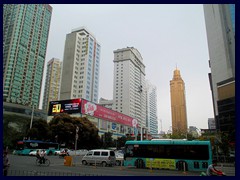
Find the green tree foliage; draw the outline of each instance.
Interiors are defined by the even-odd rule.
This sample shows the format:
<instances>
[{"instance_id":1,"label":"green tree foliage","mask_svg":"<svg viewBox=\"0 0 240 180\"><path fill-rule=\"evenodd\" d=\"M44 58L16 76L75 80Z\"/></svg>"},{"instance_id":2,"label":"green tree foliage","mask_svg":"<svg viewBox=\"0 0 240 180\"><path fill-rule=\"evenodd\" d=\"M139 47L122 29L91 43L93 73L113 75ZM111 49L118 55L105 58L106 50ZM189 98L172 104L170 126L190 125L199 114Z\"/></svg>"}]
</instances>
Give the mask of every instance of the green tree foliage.
<instances>
[{"instance_id":1,"label":"green tree foliage","mask_svg":"<svg viewBox=\"0 0 240 180\"><path fill-rule=\"evenodd\" d=\"M21 140L25 137L26 137L26 130L27 132L26 125L29 123L30 119L31 118L28 118L16 115L12 115L4 114L3 117L3 144L6 148L7 145L9 149L14 149L15 147L16 141Z\"/></svg>"},{"instance_id":2,"label":"green tree foliage","mask_svg":"<svg viewBox=\"0 0 240 180\"><path fill-rule=\"evenodd\" d=\"M229 153L229 142L230 144L229 134L227 133L222 132L221 134L220 132L221 140L221 144L220 142L219 146L223 152L223 153L226 157Z\"/></svg>"},{"instance_id":3,"label":"green tree foliage","mask_svg":"<svg viewBox=\"0 0 240 180\"><path fill-rule=\"evenodd\" d=\"M128 140L131 140L127 138L129 137L125 136L123 136L121 137L116 140L117 148L117 149L121 149L120 148L125 146L125 142Z\"/></svg>"},{"instance_id":4,"label":"green tree foliage","mask_svg":"<svg viewBox=\"0 0 240 180\"><path fill-rule=\"evenodd\" d=\"M102 137L102 144L103 148L115 147L116 146L114 142L112 137L112 133L110 132L106 132Z\"/></svg>"},{"instance_id":5,"label":"green tree foliage","mask_svg":"<svg viewBox=\"0 0 240 180\"><path fill-rule=\"evenodd\" d=\"M51 140L51 131L49 126L46 120L40 119L38 120L33 121L32 128L27 131L27 136L31 138L32 139L38 140L49 141ZM29 123L29 126L27 125L28 128L30 125Z\"/></svg>"},{"instance_id":6,"label":"green tree foliage","mask_svg":"<svg viewBox=\"0 0 240 180\"><path fill-rule=\"evenodd\" d=\"M77 149L81 149L85 148L86 149L90 149L99 148L100 146L100 138L98 134L98 130L93 123L86 118L84 116L83 118L79 117L71 117L70 115L66 114L60 114L56 116L49 122L50 129L52 130L52 139L56 137L58 138L56 139L58 143L65 144L67 148L68 147L73 149L75 148L76 128L77 126L79 129L78 133L77 145Z\"/></svg>"}]
</instances>

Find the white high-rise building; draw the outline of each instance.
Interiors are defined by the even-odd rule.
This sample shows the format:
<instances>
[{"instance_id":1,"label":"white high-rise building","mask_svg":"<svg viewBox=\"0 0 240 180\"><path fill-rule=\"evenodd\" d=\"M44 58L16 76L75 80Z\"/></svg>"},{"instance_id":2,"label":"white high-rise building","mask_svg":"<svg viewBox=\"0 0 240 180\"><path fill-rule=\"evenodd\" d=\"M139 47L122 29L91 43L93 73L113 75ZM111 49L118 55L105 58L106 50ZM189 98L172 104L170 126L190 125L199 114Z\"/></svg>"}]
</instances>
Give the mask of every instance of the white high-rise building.
<instances>
[{"instance_id":1,"label":"white high-rise building","mask_svg":"<svg viewBox=\"0 0 240 180\"><path fill-rule=\"evenodd\" d=\"M62 65L62 61L56 58L53 58L48 62L47 66L47 70L45 83L43 100L42 109L44 110L48 110L48 106L50 101L55 101L59 99L60 85L61 71Z\"/></svg>"},{"instance_id":2,"label":"white high-rise building","mask_svg":"<svg viewBox=\"0 0 240 180\"><path fill-rule=\"evenodd\" d=\"M147 106L147 112L146 117L148 130L153 136L157 136L158 132L158 126L157 109L157 90L156 86L152 85L147 79L146 84L146 88Z\"/></svg>"},{"instance_id":3,"label":"white high-rise building","mask_svg":"<svg viewBox=\"0 0 240 180\"><path fill-rule=\"evenodd\" d=\"M89 32L85 27L81 27L73 30L66 37L64 54L62 74L60 97L61 100L79 98L83 98L92 102L97 103L98 101L99 81L100 59L100 51L101 47L92 33Z\"/></svg>"},{"instance_id":4,"label":"white high-rise building","mask_svg":"<svg viewBox=\"0 0 240 180\"><path fill-rule=\"evenodd\" d=\"M143 127L143 134L146 130L146 101L145 78L145 66L143 63L143 59L141 55L138 50L133 47L126 47L128 48L119 49L114 51L114 78L113 99L114 103L112 109L132 117L138 120L139 131Z\"/></svg>"}]
</instances>

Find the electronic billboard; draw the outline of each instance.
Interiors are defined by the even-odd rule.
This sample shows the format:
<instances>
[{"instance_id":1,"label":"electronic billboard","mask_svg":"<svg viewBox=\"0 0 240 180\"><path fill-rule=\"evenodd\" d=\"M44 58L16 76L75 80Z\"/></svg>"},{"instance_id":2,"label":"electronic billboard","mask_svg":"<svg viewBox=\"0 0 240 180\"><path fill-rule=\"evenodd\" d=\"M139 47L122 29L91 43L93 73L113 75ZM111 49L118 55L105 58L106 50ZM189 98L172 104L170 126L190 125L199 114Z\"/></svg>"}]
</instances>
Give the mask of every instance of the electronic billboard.
<instances>
[{"instance_id":1,"label":"electronic billboard","mask_svg":"<svg viewBox=\"0 0 240 180\"><path fill-rule=\"evenodd\" d=\"M77 113L81 113L81 99L72 99L68 100L52 101L49 102L49 105L48 116L53 116L60 113L65 113L70 114Z\"/></svg>"}]
</instances>

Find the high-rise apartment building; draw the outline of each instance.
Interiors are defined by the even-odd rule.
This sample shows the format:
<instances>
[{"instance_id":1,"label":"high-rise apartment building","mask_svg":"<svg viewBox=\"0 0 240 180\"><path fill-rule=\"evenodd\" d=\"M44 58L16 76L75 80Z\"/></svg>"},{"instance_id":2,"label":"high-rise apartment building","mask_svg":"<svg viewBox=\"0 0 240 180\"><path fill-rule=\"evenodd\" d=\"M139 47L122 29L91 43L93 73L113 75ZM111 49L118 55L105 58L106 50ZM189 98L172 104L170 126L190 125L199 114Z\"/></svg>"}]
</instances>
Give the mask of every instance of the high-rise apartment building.
<instances>
[{"instance_id":1,"label":"high-rise apartment building","mask_svg":"<svg viewBox=\"0 0 240 180\"><path fill-rule=\"evenodd\" d=\"M101 47L92 33L84 27L79 27L81 28L73 29L71 33L67 34L65 44L63 64L60 93L60 99L63 100L68 99L83 98L89 101L96 103L98 102L99 81L100 59L100 53Z\"/></svg>"},{"instance_id":2,"label":"high-rise apartment building","mask_svg":"<svg viewBox=\"0 0 240 180\"><path fill-rule=\"evenodd\" d=\"M144 134L146 130L146 105L145 70L145 66L143 63L143 59L141 55L138 50L133 47L126 47L128 48L119 49L114 51L114 78L113 99L114 103L113 105L113 109L121 113L125 114L134 118L138 121L138 126L142 128Z\"/></svg>"},{"instance_id":3,"label":"high-rise apartment building","mask_svg":"<svg viewBox=\"0 0 240 180\"><path fill-rule=\"evenodd\" d=\"M43 100L42 109L47 111L48 110L49 102L51 101L55 101L59 99L61 74L62 65L62 61L56 58L52 58L48 63L47 65L47 69L45 83L44 93Z\"/></svg>"},{"instance_id":4,"label":"high-rise apartment building","mask_svg":"<svg viewBox=\"0 0 240 180\"><path fill-rule=\"evenodd\" d=\"M182 134L187 133L187 112L186 108L185 91L185 84L180 74L180 70L176 69L174 72L173 78L170 82L170 86L171 104L172 124L172 130L173 134Z\"/></svg>"},{"instance_id":5,"label":"high-rise apartment building","mask_svg":"<svg viewBox=\"0 0 240 180\"><path fill-rule=\"evenodd\" d=\"M109 100L102 98L101 99L100 97L99 102L98 104L105 107L109 109L113 109L113 100Z\"/></svg>"},{"instance_id":6,"label":"high-rise apartment building","mask_svg":"<svg viewBox=\"0 0 240 180\"><path fill-rule=\"evenodd\" d=\"M146 81L146 88L147 110L146 117L147 123L146 125L150 134L154 137L159 137L157 136L158 132L158 126L157 109L157 90L156 86L153 85L149 82L151 81Z\"/></svg>"},{"instance_id":7,"label":"high-rise apartment building","mask_svg":"<svg viewBox=\"0 0 240 180\"><path fill-rule=\"evenodd\" d=\"M52 11L52 7L47 4L4 4L3 9L3 101L25 105L39 107L41 89L44 66L46 52Z\"/></svg>"},{"instance_id":8,"label":"high-rise apartment building","mask_svg":"<svg viewBox=\"0 0 240 180\"><path fill-rule=\"evenodd\" d=\"M211 71L209 75L210 84L212 92L215 121L216 121L216 129L223 131L228 131L233 132L235 128L235 4L205 4L204 7L204 11L208 44L209 54L210 59L209 64Z\"/></svg>"}]
</instances>

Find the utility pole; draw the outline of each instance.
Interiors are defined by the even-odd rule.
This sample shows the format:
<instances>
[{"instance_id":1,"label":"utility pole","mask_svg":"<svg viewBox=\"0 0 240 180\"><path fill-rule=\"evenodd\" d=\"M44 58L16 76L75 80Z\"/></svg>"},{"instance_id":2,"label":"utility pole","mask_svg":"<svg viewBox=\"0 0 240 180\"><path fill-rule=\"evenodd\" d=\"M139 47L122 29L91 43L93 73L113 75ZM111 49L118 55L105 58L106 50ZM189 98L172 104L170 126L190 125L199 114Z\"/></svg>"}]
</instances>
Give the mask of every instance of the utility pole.
<instances>
[{"instance_id":1,"label":"utility pole","mask_svg":"<svg viewBox=\"0 0 240 180\"><path fill-rule=\"evenodd\" d=\"M32 127L33 118L34 114L34 106L33 104L32 109L31 119L30 126L30 131Z\"/></svg>"},{"instance_id":2,"label":"utility pole","mask_svg":"<svg viewBox=\"0 0 240 180\"><path fill-rule=\"evenodd\" d=\"M140 93L140 111L142 111L142 91L144 90L142 89L142 85L139 86L139 93ZM142 115L141 115L141 127L140 127L141 128L141 131L140 131L141 134L140 135L141 135L141 139L140 140L142 141L143 140L143 126L142 125L143 122L142 122ZM140 77L141 78L141 77ZM141 79L140 80L141 80Z\"/></svg>"},{"instance_id":3,"label":"utility pole","mask_svg":"<svg viewBox=\"0 0 240 180\"><path fill-rule=\"evenodd\" d=\"M32 126L34 114L34 105L32 105L32 111L31 116L30 127L30 131L32 128ZM29 139L30 141L30 137L29 135Z\"/></svg>"},{"instance_id":4,"label":"utility pole","mask_svg":"<svg viewBox=\"0 0 240 180\"><path fill-rule=\"evenodd\" d=\"M77 146L78 134L79 128L80 127L76 126L76 130L75 141L75 156L76 154Z\"/></svg>"}]
</instances>

